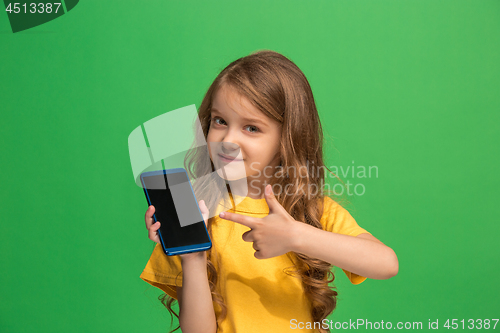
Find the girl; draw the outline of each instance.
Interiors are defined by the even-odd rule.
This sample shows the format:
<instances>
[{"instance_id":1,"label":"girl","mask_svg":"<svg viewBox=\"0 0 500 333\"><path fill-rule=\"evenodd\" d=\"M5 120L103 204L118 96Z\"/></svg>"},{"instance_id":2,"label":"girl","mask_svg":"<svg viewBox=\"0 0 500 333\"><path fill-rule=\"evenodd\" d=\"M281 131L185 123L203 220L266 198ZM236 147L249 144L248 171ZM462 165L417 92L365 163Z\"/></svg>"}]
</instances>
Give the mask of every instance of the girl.
<instances>
[{"instance_id":1,"label":"girl","mask_svg":"<svg viewBox=\"0 0 500 333\"><path fill-rule=\"evenodd\" d=\"M160 298L169 311L178 317L183 333L204 332L288 332L294 329L309 332L329 332L329 321L323 320L335 309L337 292L328 286L333 280L332 265L342 268L353 284L359 284L367 278L387 279L398 273L398 261L395 252L358 225L349 212L321 191L325 175L322 129L310 86L302 71L286 57L273 51L258 51L231 63L219 74L206 93L199 110L199 117L208 148L193 150L186 167L191 177L203 216L213 244L209 251L170 257L163 254L157 232L161 222L153 223L154 206L150 206L146 212L145 219L150 239L158 243L140 278L165 292ZM220 176L219 183L203 183L199 177L217 171ZM231 184L229 191L232 208L228 209L220 190L227 183ZM244 166L245 175L231 174L234 166ZM238 196L235 188L248 188L247 196ZM179 315L175 314L171 307L175 299L179 305ZM210 164L200 163L208 153ZM226 167L222 174L220 166Z\"/></svg>"}]
</instances>

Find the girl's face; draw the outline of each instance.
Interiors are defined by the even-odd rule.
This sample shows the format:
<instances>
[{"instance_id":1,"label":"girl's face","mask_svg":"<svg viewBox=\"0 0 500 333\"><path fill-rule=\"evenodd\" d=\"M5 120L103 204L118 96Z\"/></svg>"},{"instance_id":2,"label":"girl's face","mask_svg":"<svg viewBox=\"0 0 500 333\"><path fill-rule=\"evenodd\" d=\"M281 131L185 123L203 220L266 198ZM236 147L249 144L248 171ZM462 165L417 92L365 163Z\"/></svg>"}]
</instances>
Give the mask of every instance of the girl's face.
<instances>
[{"instance_id":1,"label":"girl's face","mask_svg":"<svg viewBox=\"0 0 500 333\"><path fill-rule=\"evenodd\" d=\"M235 180L247 177L249 194L253 192L253 197L261 197L265 186L271 180L271 176L275 174L275 168L280 164L280 155L279 150L281 135L281 123L264 115L243 96L239 95L234 89L228 86L222 86L215 95L212 103L211 114L211 121L207 138L210 156L219 176L227 180Z\"/></svg>"}]
</instances>

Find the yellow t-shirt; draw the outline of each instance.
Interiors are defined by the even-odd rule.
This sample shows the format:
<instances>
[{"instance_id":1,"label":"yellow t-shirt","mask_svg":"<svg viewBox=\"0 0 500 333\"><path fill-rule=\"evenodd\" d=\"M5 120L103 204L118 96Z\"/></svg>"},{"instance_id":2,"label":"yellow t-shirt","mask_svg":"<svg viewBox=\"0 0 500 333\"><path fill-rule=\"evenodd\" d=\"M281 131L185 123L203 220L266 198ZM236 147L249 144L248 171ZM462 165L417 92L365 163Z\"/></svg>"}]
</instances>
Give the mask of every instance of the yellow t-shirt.
<instances>
[{"instance_id":1,"label":"yellow t-shirt","mask_svg":"<svg viewBox=\"0 0 500 333\"><path fill-rule=\"evenodd\" d=\"M311 322L310 305L304 294L302 284L298 277L289 276L282 270L293 265L286 254L264 260L255 258L252 243L243 241L242 234L250 229L244 225L219 218L217 214L213 221L212 242L220 259L221 267L216 266L221 284L221 292L227 307L227 317L221 324L224 333L269 332L290 332L292 327L291 320L295 318L299 322ZM161 245L157 244L140 278L163 291L177 300L176 286L182 286L181 261L179 256L166 256L162 250ZM359 226L349 212L329 197L325 197L323 215L320 221L326 231L353 236L368 232ZM247 197L234 208L227 211L255 217L265 217L270 212L265 199L252 199ZM365 277L343 270L354 285L365 281ZM301 330L301 332L314 332L311 330Z\"/></svg>"}]
</instances>

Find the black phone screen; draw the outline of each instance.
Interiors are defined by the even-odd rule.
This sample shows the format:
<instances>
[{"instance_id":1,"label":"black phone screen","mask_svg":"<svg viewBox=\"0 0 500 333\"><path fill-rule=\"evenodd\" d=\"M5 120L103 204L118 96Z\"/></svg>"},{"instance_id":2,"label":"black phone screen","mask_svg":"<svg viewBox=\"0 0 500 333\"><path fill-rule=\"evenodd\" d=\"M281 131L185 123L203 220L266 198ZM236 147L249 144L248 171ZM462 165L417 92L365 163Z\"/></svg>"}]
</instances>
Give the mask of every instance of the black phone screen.
<instances>
[{"instance_id":1,"label":"black phone screen","mask_svg":"<svg viewBox=\"0 0 500 333\"><path fill-rule=\"evenodd\" d=\"M210 242L203 219L199 212L198 204L190 185L186 172L175 172L177 173L161 174L143 177L144 187L145 192L150 204L155 207L155 212L156 220L161 222L161 226L159 232L164 243L165 249L206 243ZM182 201L182 205L175 206L170 187L176 186L177 193L181 192L185 194ZM200 221L182 227L178 216L185 216L188 214Z\"/></svg>"}]
</instances>

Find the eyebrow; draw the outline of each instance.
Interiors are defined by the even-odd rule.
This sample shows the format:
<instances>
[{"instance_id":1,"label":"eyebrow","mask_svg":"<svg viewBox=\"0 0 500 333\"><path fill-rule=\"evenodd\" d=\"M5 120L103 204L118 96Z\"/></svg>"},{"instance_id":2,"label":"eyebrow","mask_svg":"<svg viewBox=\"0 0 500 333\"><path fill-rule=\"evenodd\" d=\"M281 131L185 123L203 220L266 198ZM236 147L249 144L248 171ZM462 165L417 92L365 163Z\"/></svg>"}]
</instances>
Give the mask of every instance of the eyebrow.
<instances>
[{"instance_id":1,"label":"eyebrow","mask_svg":"<svg viewBox=\"0 0 500 333\"><path fill-rule=\"evenodd\" d=\"M242 117L242 119L249 122L253 122L258 123L262 125L267 126L268 124L259 119L255 118L248 118ZM212 107L211 110L217 113L222 114L220 111L215 108Z\"/></svg>"}]
</instances>

